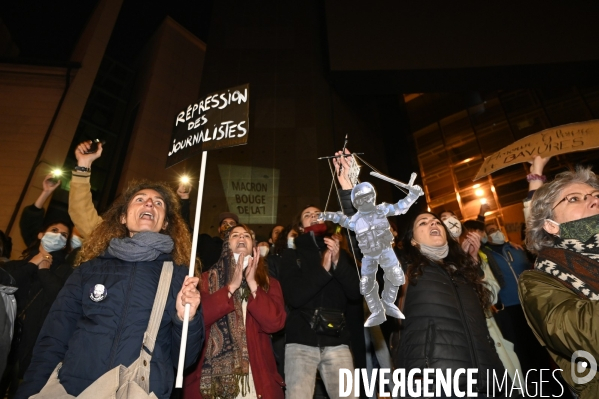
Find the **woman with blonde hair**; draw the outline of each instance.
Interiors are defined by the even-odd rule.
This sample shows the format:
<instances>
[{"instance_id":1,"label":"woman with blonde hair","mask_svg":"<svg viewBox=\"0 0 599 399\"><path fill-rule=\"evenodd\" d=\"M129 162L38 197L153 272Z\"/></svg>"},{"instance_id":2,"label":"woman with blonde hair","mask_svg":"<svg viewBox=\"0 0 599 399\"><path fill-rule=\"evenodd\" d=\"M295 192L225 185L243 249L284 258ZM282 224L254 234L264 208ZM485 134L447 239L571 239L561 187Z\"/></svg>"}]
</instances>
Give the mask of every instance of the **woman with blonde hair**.
<instances>
[{"instance_id":1,"label":"woman with blonde hair","mask_svg":"<svg viewBox=\"0 0 599 399\"><path fill-rule=\"evenodd\" d=\"M145 349L151 355L149 381L149 390L159 398L169 398L174 380L173 368L177 364L182 331L182 320L186 303L191 304L189 331L185 364L190 365L196 360L203 341L203 316L197 312L200 302L197 277L186 277L190 251L190 236L184 222L179 215L179 203L173 190L165 184L142 181L130 186L102 217L102 222L95 228L82 247L75 270L58 296L40 333L29 368L16 398L27 398L41 391L56 367L58 380L68 395L77 396L108 371L120 365L127 367L139 358L162 271L172 261L175 265L153 350Z\"/></svg>"}]
</instances>

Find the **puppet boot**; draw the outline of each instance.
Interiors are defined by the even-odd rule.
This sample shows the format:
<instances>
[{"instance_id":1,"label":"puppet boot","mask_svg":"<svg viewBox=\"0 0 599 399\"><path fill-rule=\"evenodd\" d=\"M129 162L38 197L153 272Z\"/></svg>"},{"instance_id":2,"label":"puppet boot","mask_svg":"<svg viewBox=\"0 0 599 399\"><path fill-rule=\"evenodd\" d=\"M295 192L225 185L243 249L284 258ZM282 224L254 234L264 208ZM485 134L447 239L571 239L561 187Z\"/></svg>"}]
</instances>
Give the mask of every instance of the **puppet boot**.
<instances>
[{"instance_id":1,"label":"puppet boot","mask_svg":"<svg viewBox=\"0 0 599 399\"><path fill-rule=\"evenodd\" d=\"M382 324L386 320L385 311L383 304L378 295L378 283L377 286L377 290L374 289L370 292L364 296L369 309L371 312L371 314L364 324L365 327L371 327Z\"/></svg>"},{"instance_id":2,"label":"puppet boot","mask_svg":"<svg viewBox=\"0 0 599 399\"><path fill-rule=\"evenodd\" d=\"M384 288L382 294L382 303L385 309L386 314L395 318L400 319L406 318L395 304L399 288L399 286L395 286L389 281L385 279L385 283Z\"/></svg>"}]
</instances>

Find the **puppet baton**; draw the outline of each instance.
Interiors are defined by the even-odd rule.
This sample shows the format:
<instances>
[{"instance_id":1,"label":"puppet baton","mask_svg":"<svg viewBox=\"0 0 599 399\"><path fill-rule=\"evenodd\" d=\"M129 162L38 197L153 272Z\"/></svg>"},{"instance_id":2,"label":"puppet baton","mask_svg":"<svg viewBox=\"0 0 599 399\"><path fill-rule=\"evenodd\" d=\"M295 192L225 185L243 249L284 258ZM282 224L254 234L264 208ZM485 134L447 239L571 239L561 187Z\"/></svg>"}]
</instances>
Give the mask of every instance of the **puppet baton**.
<instances>
[{"instance_id":1,"label":"puppet baton","mask_svg":"<svg viewBox=\"0 0 599 399\"><path fill-rule=\"evenodd\" d=\"M416 178L416 173L412 173L411 176L409 183L406 186L406 184L379 173L375 172L370 172L370 175L374 176L386 181L403 188L410 189L413 185Z\"/></svg>"}]
</instances>

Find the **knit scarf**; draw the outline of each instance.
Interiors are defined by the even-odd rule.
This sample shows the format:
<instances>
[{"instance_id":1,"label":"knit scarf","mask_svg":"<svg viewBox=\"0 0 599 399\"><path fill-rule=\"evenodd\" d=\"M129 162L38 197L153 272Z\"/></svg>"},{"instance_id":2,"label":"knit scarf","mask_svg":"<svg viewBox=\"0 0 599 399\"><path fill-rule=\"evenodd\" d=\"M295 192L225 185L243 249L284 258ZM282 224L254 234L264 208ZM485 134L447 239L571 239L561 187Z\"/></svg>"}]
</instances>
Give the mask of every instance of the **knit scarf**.
<instances>
[{"instance_id":1,"label":"knit scarf","mask_svg":"<svg viewBox=\"0 0 599 399\"><path fill-rule=\"evenodd\" d=\"M204 399L235 399L241 392L244 397L249 391L249 360L242 306L242 293L246 291L242 286L233 295L234 305L234 311L221 318L211 326L209 339L206 343L205 359L202 368L200 384L200 393ZM221 256L217 262L208 272L208 281L210 294L214 293L228 284L235 268L234 256L229 247L229 232L225 236Z\"/></svg>"},{"instance_id":2,"label":"knit scarf","mask_svg":"<svg viewBox=\"0 0 599 399\"><path fill-rule=\"evenodd\" d=\"M553 276L561 281L572 290L591 300L599 300L599 234L589 234L589 223L594 223L593 218L588 220L583 219L573 222L565 223L560 226L560 236L555 239L554 247L545 247L541 250L535 263L535 268ZM568 227L562 230L561 226Z\"/></svg>"},{"instance_id":3,"label":"knit scarf","mask_svg":"<svg viewBox=\"0 0 599 399\"><path fill-rule=\"evenodd\" d=\"M163 234L148 231L146 232L140 232L131 237L117 238L113 238L110 242L107 252L118 259L134 262L153 261L160 255L164 253L171 253L174 246L174 242L170 236Z\"/></svg>"}]
</instances>

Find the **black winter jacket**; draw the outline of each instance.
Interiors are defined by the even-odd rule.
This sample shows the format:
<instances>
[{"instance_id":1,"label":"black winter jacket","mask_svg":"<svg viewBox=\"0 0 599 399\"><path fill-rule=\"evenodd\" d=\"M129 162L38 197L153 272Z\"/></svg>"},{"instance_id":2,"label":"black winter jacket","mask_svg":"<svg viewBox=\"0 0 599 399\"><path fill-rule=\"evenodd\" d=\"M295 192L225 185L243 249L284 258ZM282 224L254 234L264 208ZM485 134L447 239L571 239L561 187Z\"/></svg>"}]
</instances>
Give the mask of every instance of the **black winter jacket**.
<instances>
[{"instance_id":1,"label":"black winter jacket","mask_svg":"<svg viewBox=\"0 0 599 399\"><path fill-rule=\"evenodd\" d=\"M347 312L348 299L360 299L358 273L346 252L341 250L338 264L328 272L321 266L321 251L326 250L323 237L315 237L312 233L299 235L295 240L296 249L288 249L283 252L280 274L280 280L286 303L290 309L285 327L287 343L296 343L305 345L322 347L327 346L350 345L350 335L347 328L337 337L318 335L312 330L308 321L308 314L319 307Z\"/></svg>"},{"instance_id":2,"label":"black winter jacket","mask_svg":"<svg viewBox=\"0 0 599 399\"><path fill-rule=\"evenodd\" d=\"M18 365L18 376L21 380L31 361L33 349L39 333L53 303L68 277L72 272L72 268L65 260L63 251L52 252L52 265L47 269L39 269L37 265L32 263L28 260L37 254L36 250L31 257L26 259L10 261L4 264L4 269L15 278L17 289L15 296L17 303L17 314L21 316L15 336L12 342L11 353L9 359L9 364Z\"/></svg>"},{"instance_id":3,"label":"black winter jacket","mask_svg":"<svg viewBox=\"0 0 599 399\"><path fill-rule=\"evenodd\" d=\"M45 209L41 209L32 204L23 209L19 223L21 234L26 246L28 247L37 240L37 236L42 228L44 223Z\"/></svg>"},{"instance_id":4,"label":"black winter jacket","mask_svg":"<svg viewBox=\"0 0 599 399\"><path fill-rule=\"evenodd\" d=\"M223 241L219 236L212 237L207 234L200 234L198 238L197 250L202 264L202 271L204 272L210 269L213 265L217 263L222 253Z\"/></svg>"},{"instance_id":5,"label":"black winter jacket","mask_svg":"<svg viewBox=\"0 0 599 399\"><path fill-rule=\"evenodd\" d=\"M30 367L15 397L24 399L39 392L58 363L64 362L59 374L59 379L69 394L76 396L104 373L119 365L128 366L139 357L144 333L147 327L162 268L163 262L172 260L170 255L164 254L150 262L128 262L117 259L107 253L76 268L59 294L51 309L37 341ZM169 293L159 330L151 363L150 388L158 398L169 398L174 380L174 368L178 362L182 325L176 313L175 302L187 272L187 268L175 266ZM199 310L189 325L185 362L186 367L196 361L204 340L203 314ZM96 284L103 284L108 295L99 302L92 301L90 296Z\"/></svg>"},{"instance_id":6,"label":"black winter jacket","mask_svg":"<svg viewBox=\"0 0 599 399\"><path fill-rule=\"evenodd\" d=\"M504 369L495 349L486 324L485 316L473 286L460 277L451 278L443 268L432 261L422 269L423 273L417 280L416 285L410 284L404 306L405 317L398 350L393 362L397 368L406 368L406 373L412 368L434 368L455 370L459 368L478 368L477 380L478 392L486 392L486 382L487 370L495 370L497 376L503 377ZM459 387L466 388L466 376L462 375Z\"/></svg>"}]
</instances>

